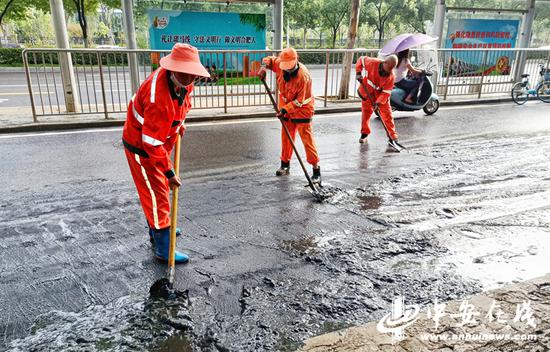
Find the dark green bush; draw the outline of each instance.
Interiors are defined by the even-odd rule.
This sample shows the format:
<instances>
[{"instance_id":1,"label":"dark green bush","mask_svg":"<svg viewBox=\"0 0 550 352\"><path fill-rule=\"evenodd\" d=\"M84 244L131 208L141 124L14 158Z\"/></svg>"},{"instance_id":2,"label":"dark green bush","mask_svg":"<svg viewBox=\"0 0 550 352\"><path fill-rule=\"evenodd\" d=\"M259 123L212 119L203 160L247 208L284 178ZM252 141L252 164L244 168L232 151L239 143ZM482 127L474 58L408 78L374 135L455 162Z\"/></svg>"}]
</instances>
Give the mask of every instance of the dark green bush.
<instances>
[{"instance_id":1,"label":"dark green bush","mask_svg":"<svg viewBox=\"0 0 550 352\"><path fill-rule=\"evenodd\" d=\"M58 53L54 52L31 52L33 51L27 53L28 61L30 65L36 64L39 65L43 64L50 65L58 65L59 62L58 57ZM71 53L72 61L74 65L83 66L98 66L98 57L96 53ZM107 53L103 52L99 54L103 65L115 66L114 65L120 66L127 65L127 55L124 53Z\"/></svg>"},{"instance_id":2,"label":"dark green bush","mask_svg":"<svg viewBox=\"0 0 550 352\"><path fill-rule=\"evenodd\" d=\"M16 48L0 48L0 66L21 66L23 65L22 54L22 50L24 49Z\"/></svg>"}]
</instances>

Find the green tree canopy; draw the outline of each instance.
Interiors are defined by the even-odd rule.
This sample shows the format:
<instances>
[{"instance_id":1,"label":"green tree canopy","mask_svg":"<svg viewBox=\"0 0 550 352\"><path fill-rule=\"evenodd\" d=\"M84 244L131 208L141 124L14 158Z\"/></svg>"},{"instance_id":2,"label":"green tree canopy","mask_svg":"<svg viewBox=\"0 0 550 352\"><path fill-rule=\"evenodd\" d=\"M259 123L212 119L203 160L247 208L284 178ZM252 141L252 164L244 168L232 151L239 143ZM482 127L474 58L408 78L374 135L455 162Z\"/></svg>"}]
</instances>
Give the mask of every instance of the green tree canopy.
<instances>
[{"instance_id":1,"label":"green tree canopy","mask_svg":"<svg viewBox=\"0 0 550 352\"><path fill-rule=\"evenodd\" d=\"M325 28L330 30L332 35L332 48L335 48L336 39L338 32L345 20L349 13L350 5L350 1L334 0L322 0L321 5L318 10L321 15L321 25Z\"/></svg>"}]
</instances>

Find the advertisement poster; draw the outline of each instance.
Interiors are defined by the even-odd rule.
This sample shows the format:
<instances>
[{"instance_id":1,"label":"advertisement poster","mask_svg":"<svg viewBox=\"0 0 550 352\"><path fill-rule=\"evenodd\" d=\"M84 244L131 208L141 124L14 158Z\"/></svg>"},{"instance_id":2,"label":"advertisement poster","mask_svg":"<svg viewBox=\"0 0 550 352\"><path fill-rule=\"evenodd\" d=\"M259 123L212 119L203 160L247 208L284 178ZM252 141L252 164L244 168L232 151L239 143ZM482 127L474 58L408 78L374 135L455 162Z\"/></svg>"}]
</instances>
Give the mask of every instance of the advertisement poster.
<instances>
[{"instance_id":1,"label":"advertisement poster","mask_svg":"<svg viewBox=\"0 0 550 352\"><path fill-rule=\"evenodd\" d=\"M447 35L445 42L445 48L456 49L464 49L465 52L453 51L450 63L445 65L444 74L447 75L447 70L450 70L449 75L454 76L504 75L508 75L510 72L514 55L513 51L502 50L496 50L488 52L484 51L473 51L467 49L505 49L514 48L516 43L520 21L507 19L502 20L494 19L449 19Z\"/></svg>"},{"instance_id":2,"label":"advertisement poster","mask_svg":"<svg viewBox=\"0 0 550 352\"><path fill-rule=\"evenodd\" d=\"M187 43L204 50L218 50L222 49L239 50L243 49L250 50L265 50L266 44L266 23L264 14L250 14L207 12L193 12L150 10L148 14L150 26L149 30L151 49L158 50L170 50L176 42Z\"/></svg>"},{"instance_id":3,"label":"advertisement poster","mask_svg":"<svg viewBox=\"0 0 550 352\"><path fill-rule=\"evenodd\" d=\"M156 10L148 11L150 47L154 50L171 50L175 43L186 43L194 46L201 50L266 50L266 20L264 14L250 14L215 12L191 12ZM223 60L221 55L214 55L204 54L200 56L203 64L214 68L223 66ZM242 70L245 64L243 55L230 55L227 59L227 68L233 70ZM260 60L260 54L253 54L245 60L252 62Z\"/></svg>"}]
</instances>

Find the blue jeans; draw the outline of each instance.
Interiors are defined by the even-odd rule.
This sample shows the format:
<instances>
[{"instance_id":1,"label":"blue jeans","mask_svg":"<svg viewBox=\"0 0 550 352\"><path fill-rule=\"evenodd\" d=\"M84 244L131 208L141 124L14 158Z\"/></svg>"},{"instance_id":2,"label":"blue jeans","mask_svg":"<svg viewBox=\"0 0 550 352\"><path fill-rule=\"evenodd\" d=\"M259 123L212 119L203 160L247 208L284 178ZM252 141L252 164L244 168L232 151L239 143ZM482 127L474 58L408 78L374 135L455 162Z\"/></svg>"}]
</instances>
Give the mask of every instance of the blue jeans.
<instances>
[{"instance_id":1,"label":"blue jeans","mask_svg":"<svg viewBox=\"0 0 550 352\"><path fill-rule=\"evenodd\" d=\"M398 82L395 83L395 86L399 88L404 90L407 94L408 97L411 97L416 100L421 82L420 80L413 80L404 78Z\"/></svg>"}]
</instances>

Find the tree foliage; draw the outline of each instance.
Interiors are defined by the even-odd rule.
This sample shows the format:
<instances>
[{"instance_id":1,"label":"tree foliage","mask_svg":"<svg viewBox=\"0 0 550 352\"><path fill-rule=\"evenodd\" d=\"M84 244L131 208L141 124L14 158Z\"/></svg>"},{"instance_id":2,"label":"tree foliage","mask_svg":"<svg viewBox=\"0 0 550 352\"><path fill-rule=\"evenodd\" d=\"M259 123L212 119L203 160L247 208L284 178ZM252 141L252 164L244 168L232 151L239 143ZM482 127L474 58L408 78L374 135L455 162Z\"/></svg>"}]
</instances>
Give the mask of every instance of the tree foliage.
<instances>
[{"instance_id":1,"label":"tree foliage","mask_svg":"<svg viewBox=\"0 0 550 352\"><path fill-rule=\"evenodd\" d=\"M426 33L425 23L428 21L432 21L434 16L434 0L406 0L401 11L398 15L398 23L405 26L404 30L411 32Z\"/></svg>"},{"instance_id":2,"label":"tree foliage","mask_svg":"<svg viewBox=\"0 0 550 352\"><path fill-rule=\"evenodd\" d=\"M334 0L323 0L319 9L321 16L321 23L323 27L329 29L332 35L332 47L335 48L336 39L338 32L345 21L344 21L349 13L350 5L350 1Z\"/></svg>"},{"instance_id":3,"label":"tree foliage","mask_svg":"<svg viewBox=\"0 0 550 352\"><path fill-rule=\"evenodd\" d=\"M358 36L358 46L376 46L369 40L375 36L379 45L394 35L404 32L426 32L434 15L435 0L364 0L361 7ZM319 43L330 31L330 47L336 47L337 39L341 39L347 28L351 0L284 0L284 18L289 20L294 36L299 29L302 47L307 47L308 34L316 33ZM108 41L113 44L121 40L121 15L114 16L114 9L121 8L120 0L63 0L67 19L72 35L83 39L86 46L91 43L92 38ZM151 0L133 0L137 39L140 47L148 47L148 29L147 10L152 9L217 12L235 12L243 14L240 18L267 30L269 36L272 23L271 8L263 4L247 4ZM37 19L28 16L37 16L43 21L43 16L29 10L31 8L39 9L46 13L50 10L49 0L0 0L0 31L7 34L14 33L16 25L20 27L17 31L20 39L32 45L48 41L47 35L40 39L42 32L22 33L38 26ZM535 45L550 45L550 2L537 2L535 22L533 28L533 37ZM525 8L525 1L511 0L446 0L447 6L498 8ZM266 23L257 22L258 18L254 13L266 13ZM477 13L472 17L494 17L495 13ZM473 14L466 12L453 12L453 16L469 17ZM519 18L519 14L504 14L502 18ZM80 29L74 28L75 23ZM10 26L4 26L7 21Z\"/></svg>"},{"instance_id":4,"label":"tree foliage","mask_svg":"<svg viewBox=\"0 0 550 352\"><path fill-rule=\"evenodd\" d=\"M55 43L55 37L53 29L51 25L51 15L39 9L32 7L26 9L25 16L20 17L16 22L17 26L17 34L25 43L29 43L34 46L48 47Z\"/></svg>"},{"instance_id":5,"label":"tree foliage","mask_svg":"<svg viewBox=\"0 0 550 352\"><path fill-rule=\"evenodd\" d=\"M28 4L22 0L0 0L0 32L4 35L4 30L3 25L6 20L17 20L21 19L25 17L27 13ZM0 48L2 45L0 40L0 42Z\"/></svg>"},{"instance_id":6,"label":"tree foliage","mask_svg":"<svg viewBox=\"0 0 550 352\"><path fill-rule=\"evenodd\" d=\"M389 24L395 21L399 18L399 14L404 12L406 6L403 0L377 0L373 2L366 0L365 11L366 21L375 28L378 34L378 45L380 48L383 44L384 37Z\"/></svg>"}]
</instances>

